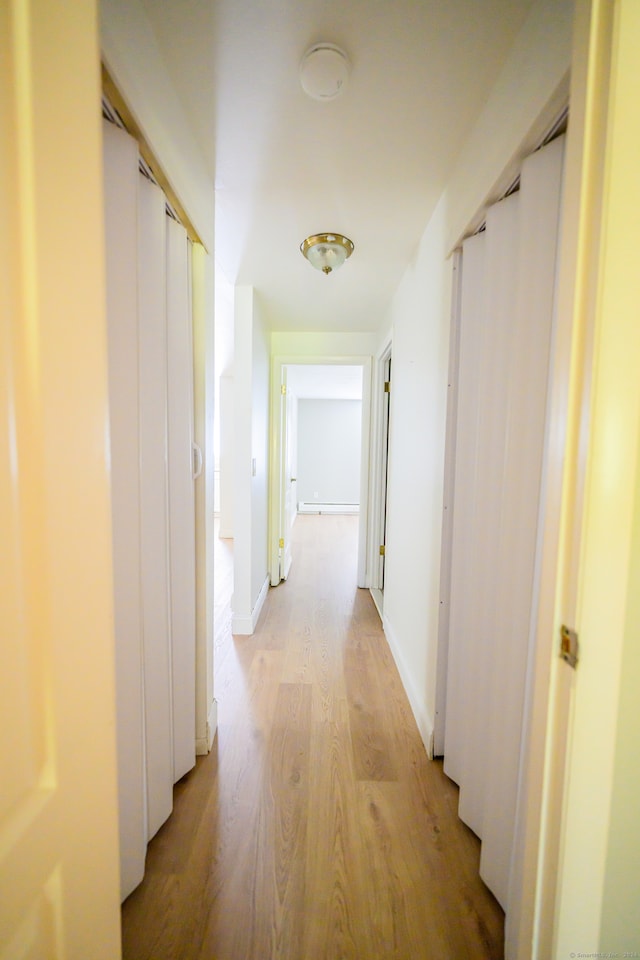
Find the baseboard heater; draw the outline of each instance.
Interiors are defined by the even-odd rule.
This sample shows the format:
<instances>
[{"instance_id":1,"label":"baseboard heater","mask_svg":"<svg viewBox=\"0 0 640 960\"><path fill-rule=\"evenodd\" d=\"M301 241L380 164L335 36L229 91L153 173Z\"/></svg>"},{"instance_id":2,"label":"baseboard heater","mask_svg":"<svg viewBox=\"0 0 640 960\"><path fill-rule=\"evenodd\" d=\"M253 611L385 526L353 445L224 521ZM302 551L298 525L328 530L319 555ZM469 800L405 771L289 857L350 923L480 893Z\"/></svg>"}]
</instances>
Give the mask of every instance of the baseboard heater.
<instances>
[{"instance_id":1,"label":"baseboard heater","mask_svg":"<svg viewBox=\"0 0 640 960\"><path fill-rule=\"evenodd\" d=\"M359 504L355 503L335 502L331 503L315 501L310 502L298 502L298 514L359 514Z\"/></svg>"}]
</instances>

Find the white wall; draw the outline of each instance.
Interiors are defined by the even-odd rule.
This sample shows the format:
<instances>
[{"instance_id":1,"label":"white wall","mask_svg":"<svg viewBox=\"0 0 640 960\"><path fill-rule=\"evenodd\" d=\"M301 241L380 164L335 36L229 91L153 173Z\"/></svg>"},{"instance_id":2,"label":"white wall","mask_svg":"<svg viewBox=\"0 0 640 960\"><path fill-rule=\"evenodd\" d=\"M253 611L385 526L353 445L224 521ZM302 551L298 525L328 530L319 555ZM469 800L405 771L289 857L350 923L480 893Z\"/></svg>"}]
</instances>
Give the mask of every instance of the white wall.
<instances>
[{"instance_id":1,"label":"white wall","mask_svg":"<svg viewBox=\"0 0 640 960\"><path fill-rule=\"evenodd\" d=\"M409 268L396 295L391 312L393 336L384 604L384 628L395 656L423 738L428 747L433 728L439 601L439 586L449 315L451 284L451 261L445 260L444 204L440 204L429 224L413 264Z\"/></svg>"},{"instance_id":2,"label":"white wall","mask_svg":"<svg viewBox=\"0 0 640 960\"><path fill-rule=\"evenodd\" d=\"M393 343L387 543L385 574L384 625L427 749L431 748L435 707L441 535L448 350L452 279L451 248L489 202L554 113L566 91L571 52L571 0L538 0L534 5L503 68L492 93L471 134L463 146L449 182L427 226L418 249L396 293L388 320L393 332Z\"/></svg>"},{"instance_id":3,"label":"white wall","mask_svg":"<svg viewBox=\"0 0 640 960\"><path fill-rule=\"evenodd\" d=\"M358 504L360 499L360 461L362 404L359 400L299 399L298 404L298 430L297 493L298 501L328 503L349 503Z\"/></svg>"},{"instance_id":4,"label":"white wall","mask_svg":"<svg viewBox=\"0 0 640 960\"><path fill-rule=\"evenodd\" d=\"M157 38L140 0L101 0L100 40L103 59L111 76L130 109L144 136L208 251L212 253L214 246L215 198L213 182L201 149L170 78Z\"/></svg>"},{"instance_id":5,"label":"white wall","mask_svg":"<svg viewBox=\"0 0 640 960\"><path fill-rule=\"evenodd\" d=\"M215 352L213 314L215 278L213 257L199 244L194 244L192 255L193 291L194 403L194 437L203 454L203 470L195 485L196 555L196 748L198 755L206 754L211 747L217 724L213 685L213 666L214 604L213 589L208 585L212 576L214 560L214 435L215 379L211 376Z\"/></svg>"},{"instance_id":6,"label":"white wall","mask_svg":"<svg viewBox=\"0 0 640 960\"><path fill-rule=\"evenodd\" d=\"M252 352L252 433L251 456L256 465L251 484L252 539L251 568L251 601L253 610L267 578L268 562L268 522L269 386L270 363L268 338L259 300L254 297Z\"/></svg>"},{"instance_id":7,"label":"white wall","mask_svg":"<svg viewBox=\"0 0 640 960\"><path fill-rule=\"evenodd\" d=\"M233 537L233 361L234 339L234 288L216 263L215 276L215 400L214 423L214 446L216 493L216 507L220 516L219 537Z\"/></svg>"},{"instance_id":8,"label":"white wall","mask_svg":"<svg viewBox=\"0 0 640 960\"><path fill-rule=\"evenodd\" d=\"M267 571L267 534L268 512L267 490L268 470L269 360L268 339L259 304L252 286L237 286L235 296L234 384L235 409L234 414L234 592L232 602L233 620L233 633L252 634L264 594ZM251 473L255 459L255 476Z\"/></svg>"},{"instance_id":9,"label":"white wall","mask_svg":"<svg viewBox=\"0 0 640 960\"><path fill-rule=\"evenodd\" d=\"M234 439L235 432L234 415L235 404L234 397L234 381L232 375L222 377L217 381L219 400L218 404L219 412L219 469L218 473L219 499L219 538L234 538L234 480L235 464Z\"/></svg>"},{"instance_id":10,"label":"white wall","mask_svg":"<svg viewBox=\"0 0 640 960\"><path fill-rule=\"evenodd\" d=\"M379 339L377 333L342 333L272 332L271 337L271 356L285 356L291 358L323 357L340 358L370 356L375 355Z\"/></svg>"}]
</instances>

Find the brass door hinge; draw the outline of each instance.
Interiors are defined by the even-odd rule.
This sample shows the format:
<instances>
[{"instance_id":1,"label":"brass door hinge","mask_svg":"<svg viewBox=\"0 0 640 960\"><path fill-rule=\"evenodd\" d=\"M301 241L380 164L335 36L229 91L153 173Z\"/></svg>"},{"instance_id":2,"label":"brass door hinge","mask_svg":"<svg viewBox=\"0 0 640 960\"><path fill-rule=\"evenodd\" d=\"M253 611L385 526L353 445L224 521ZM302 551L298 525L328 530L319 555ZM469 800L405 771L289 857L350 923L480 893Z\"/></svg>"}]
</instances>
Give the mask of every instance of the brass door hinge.
<instances>
[{"instance_id":1,"label":"brass door hinge","mask_svg":"<svg viewBox=\"0 0 640 960\"><path fill-rule=\"evenodd\" d=\"M285 545L284 538L280 538L279 541L279 548L283 549Z\"/></svg>"},{"instance_id":2,"label":"brass door hinge","mask_svg":"<svg viewBox=\"0 0 640 960\"><path fill-rule=\"evenodd\" d=\"M381 556L385 556L385 545L380 545L379 550L380 557Z\"/></svg>"},{"instance_id":3,"label":"brass door hinge","mask_svg":"<svg viewBox=\"0 0 640 960\"><path fill-rule=\"evenodd\" d=\"M282 395L286 395L287 390L286 385L287 384L281 384L281 393Z\"/></svg>"},{"instance_id":4,"label":"brass door hinge","mask_svg":"<svg viewBox=\"0 0 640 960\"><path fill-rule=\"evenodd\" d=\"M578 660L578 635L576 631L571 629L564 625L561 626L561 638L560 655L571 667L576 668Z\"/></svg>"},{"instance_id":5,"label":"brass door hinge","mask_svg":"<svg viewBox=\"0 0 640 960\"><path fill-rule=\"evenodd\" d=\"M390 381L385 381L384 386L384 392L388 394L390 394L391 390L391 386Z\"/></svg>"}]
</instances>

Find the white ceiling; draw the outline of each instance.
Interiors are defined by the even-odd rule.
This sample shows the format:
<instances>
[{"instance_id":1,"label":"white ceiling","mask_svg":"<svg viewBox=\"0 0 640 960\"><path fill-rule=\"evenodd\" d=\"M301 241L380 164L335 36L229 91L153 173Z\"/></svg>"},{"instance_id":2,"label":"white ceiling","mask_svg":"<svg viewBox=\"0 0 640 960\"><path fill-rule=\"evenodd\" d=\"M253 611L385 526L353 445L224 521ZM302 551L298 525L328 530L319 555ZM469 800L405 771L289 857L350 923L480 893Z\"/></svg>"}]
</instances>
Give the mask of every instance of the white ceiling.
<instances>
[{"instance_id":1,"label":"white ceiling","mask_svg":"<svg viewBox=\"0 0 640 960\"><path fill-rule=\"evenodd\" d=\"M379 330L392 296L414 252L432 210L446 182L447 173L488 94L508 50L531 5L531 0L143 0L175 85L216 181L216 260L229 281L255 286L273 330ZM353 65L346 92L333 102L319 102L304 95L298 79L299 64L308 47L321 40L339 45ZM355 241L355 253L339 271L327 277L313 269L299 253L299 244L309 234L327 231L341 232Z\"/></svg>"},{"instance_id":2,"label":"white ceiling","mask_svg":"<svg viewBox=\"0 0 640 960\"><path fill-rule=\"evenodd\" d=\"M336 364L332 365L297 364L287 366L287 390L300 399L339 399L360 400L362 396L362 366Z\"/></svg>"}]
</instances>

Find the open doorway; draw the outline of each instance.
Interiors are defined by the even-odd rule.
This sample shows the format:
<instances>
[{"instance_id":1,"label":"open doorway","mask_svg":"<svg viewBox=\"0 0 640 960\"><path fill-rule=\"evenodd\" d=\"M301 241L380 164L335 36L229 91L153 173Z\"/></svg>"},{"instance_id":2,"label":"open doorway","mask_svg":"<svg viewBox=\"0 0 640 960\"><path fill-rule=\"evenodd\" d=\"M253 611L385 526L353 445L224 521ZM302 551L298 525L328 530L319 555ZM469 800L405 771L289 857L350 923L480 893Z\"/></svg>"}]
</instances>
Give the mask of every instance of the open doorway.
<instances>
[{"instance_id":1,"label":"open doorway","mask_svg":"<svg viewBox=\"0 0 640 960\"><path fill-rule=\"evenodd\" d=\"M292 530L298 516L334 516L338 514L353 517L358 527L358 585L364 586L364 567L366 552L366 527L368 479L369 387L370 364L368 359L353 358L342 361L327 360L310 362L278 358L274 361L272 422L275 426L272 438L271 541L270 573L272 586L286 579L294 557ZM365 523L357 523L361 515L365 517Z\"/></svg>"},{"instance_id":2,"label":"open doorway","mask_svg":"<svg viewBox=\"0 0 640 960\"><path fill-rule=\"evenodd\" d=\"M372 477L372 487L370 525L370 554L369 561L371 594L381 619L383 614L387 532L387 498L389 459L391 372L392 355L390 342L378 359L375 375L373 413L373 445L371 465Z\"/></svg>"}]
</instances>

